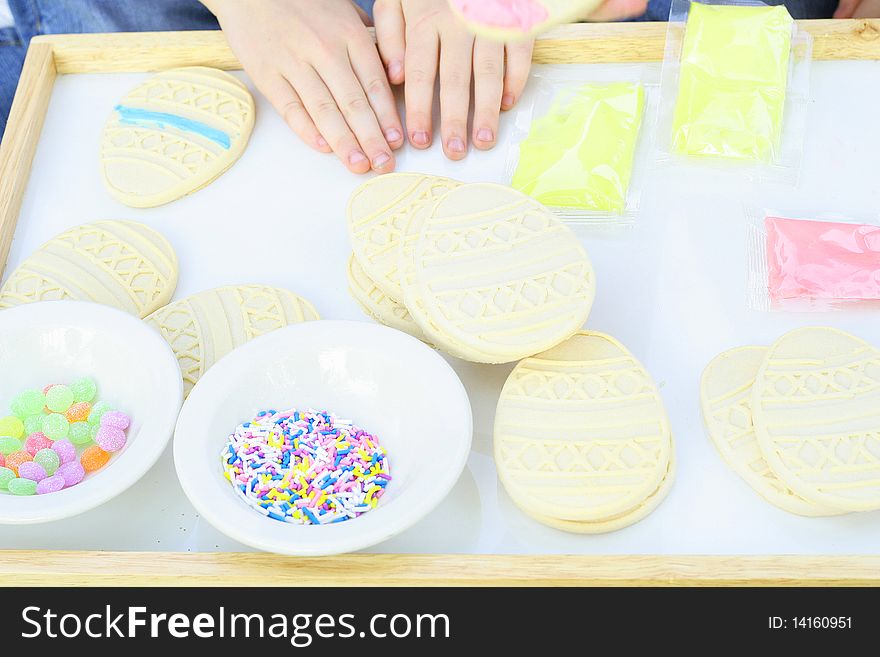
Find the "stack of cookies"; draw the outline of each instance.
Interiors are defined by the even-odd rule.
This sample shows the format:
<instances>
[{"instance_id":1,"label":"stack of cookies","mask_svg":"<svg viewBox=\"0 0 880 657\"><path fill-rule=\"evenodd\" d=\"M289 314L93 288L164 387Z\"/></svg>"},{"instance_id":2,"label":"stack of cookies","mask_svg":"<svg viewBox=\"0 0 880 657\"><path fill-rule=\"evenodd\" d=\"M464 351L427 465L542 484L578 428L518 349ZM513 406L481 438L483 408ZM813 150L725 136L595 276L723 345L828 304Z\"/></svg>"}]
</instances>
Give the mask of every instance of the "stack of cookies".
<instances>
[{"instance_id":1,"label":"stack of cookies","mask_svg":"<svg viewBox=\"0 0 880 657\"><path fill-rule=\"evenodd\" d=\"M390 174L373 179L356 190L348 205L348 229L353 251L348 267L350 292L367 314L380 322L409 333L454 356L474 362L491 363L513 362L551 348L575 334L585 323L595 294L595 278L588 258L576 236L540 203L507 187L487 183L461 184L449 179L418 174Z\"/></svg>"},{"instance_id":2,"label":"stack of cookies","mask_svg":"<svg viewBox=\"0 0 880 657\"><path fill-rule=\"evenodd\" d=\"M773 504L789 512L807 516L825 516L880 509L880 349L856 337L832 328L801 328L784 335L769 347L747 346L722 353L709 364L703 373L701 391L702 410L708 433L724 460L759 494Z\"/></svg>"}]
</instances>

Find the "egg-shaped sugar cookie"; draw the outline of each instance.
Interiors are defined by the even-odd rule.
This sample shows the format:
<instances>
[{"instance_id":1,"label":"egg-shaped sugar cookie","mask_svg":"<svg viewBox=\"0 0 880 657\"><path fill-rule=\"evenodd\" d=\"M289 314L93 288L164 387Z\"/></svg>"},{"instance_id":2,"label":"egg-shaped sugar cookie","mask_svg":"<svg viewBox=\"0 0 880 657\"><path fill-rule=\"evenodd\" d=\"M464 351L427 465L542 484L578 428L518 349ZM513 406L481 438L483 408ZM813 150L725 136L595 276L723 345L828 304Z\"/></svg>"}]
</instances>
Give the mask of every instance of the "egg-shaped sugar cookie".
<instances>
[{"instance_id":1,"label":"egg-shaped sugar cookie","mask_svg":"<svg viewBox=\"0 0 880 657\"><path fill-rule=\"evenodd\" d=\"M615 339L600 333L581 331L554 348L520 362L506 380L497 406L494 433L494 455L499 478L515 504L532 515L577 522L607 522L638 511L655 492L668 475L673 454L670 428L665 408L653 380L639 361Z\"/></svg>"},{"instance_id":2,"label":"egg-shaped sugar cookie","mask_svg":"<svg viewBox=\"0 0 880 657\"><path fill-rule=\"evenodd\" d=\"M254 125L255 111L254 101L246 86L229 73L206 67L185 67L160 72L133 89L115 106L103 130L100 153L102 174L106 187L117 200L132 207L153 207L173 201L199 189L217 178L240 157L246 146Z\"/></svg>"},{"instance_id":3,"label":"egg-shaped sugar cookie","mask_svg":"<svg viewBox=\"0 0 880 657\"><path fill-rule=\"evenodd\" d=\"M451 354L475 362L508 363L543 351L573 335L587 319L595 294L594 274L589 260L576 235L540 203L508 187L485 183L458 186L439 199L422 225L412 249L411 261L403 275L405 305L430 342Z\"/></svg>"},{"instance_id":4,"label":"egg-shaped sugar cookie","mask_svg":"<svg viewBox=\"0 0 880 657\"><path fill-rule=\"evenodd\" d=\"M424 339L421 331L410 315L406 308L383 293L368 276L352 253L349 259L348 268L348 275L349 291L351 295L366 314L382 324L407 333L419 339Z\"/></svg>"},{"instance_id":5,"label":"egg-shaped sugar cookie","mask_svg":"<svg viewBox=\"0 0 880 657\"><path fill-rule=\"evenodd\" d=\"M403 297L398 271L400 242L402 234L414 213L425 207L430 208L442 195L461 184L448 178L412 173L394 173L376 177L361 185L351 196L347 209L347 227L354 254L364 271L380 290L394 301L401 302Z\"/></svg>"},{"instance_id":6,"label":"egg-shaped sugar cookie","mask_svg":"<svg viewBox=\"0 0 880 657\"><path fill-rule=\"evenodd\" d=\"M827 516L844 513L834 508L813 504L792 491L775 475L764 458L756 438L751 409L752 389L756 376L768 353L767 347L748 346L729 350L719 355L706 366L701 379L701 406L707 433L725 462L737 474L767 501L788 512L806 516Z\"/></svg>"},{"instance_id":7,"label":"egg-shaped sugar cookie","mask_svg":"<svg viewBox=\"0 0 880 657\"><path fill-rule=\"evenodd\" d=\"M174 302L156 311L144 320L161 332L176 354L184 382L184 395L188 394L199 379L214 363L237 347L258 336L294 323L319 319L318 313L309 302L289 290L259 285L238 285L207 290Z\"/></svg>"},{"instance_id":8,"label":"egg-shaped sugar cookie","mask_svg":"<svg viewBox=\"0 0 880 657\"><path fill-rule=\"evenodd\" d=\"M41 246L15 269L0 289L0 309L38 301L67 300L89 301L115 307L142 318L169 302L176 288L178 272L177 257L170 243L158 232L143 224L125 221L105 221L74 227L56 236Z\"/></svg>"},{"instance_id":9,"label":"egg-shaped sugar cookie","mask_svg":"<svg viewBox=\"0 0 880 657\"><path fill-rule=\"evenodd\" d=\"M752 411L757 440L766 461L778 478L795 493L815 504L851 511L880 510L880 350L859 338L833 328L803 328L789 332L774 342L757 374L752 393Z\"/></svg>"}]
</instances>

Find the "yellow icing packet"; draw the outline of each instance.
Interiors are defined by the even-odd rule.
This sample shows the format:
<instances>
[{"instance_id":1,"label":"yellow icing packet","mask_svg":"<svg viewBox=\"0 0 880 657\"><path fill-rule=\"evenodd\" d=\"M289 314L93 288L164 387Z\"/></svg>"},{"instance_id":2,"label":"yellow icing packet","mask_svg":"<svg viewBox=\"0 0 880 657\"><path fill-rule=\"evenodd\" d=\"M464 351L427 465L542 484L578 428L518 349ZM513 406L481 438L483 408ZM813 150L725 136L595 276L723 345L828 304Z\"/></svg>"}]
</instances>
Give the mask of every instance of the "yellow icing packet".
<instances>
[{"instance_id":1,"label":"yellow icing packet","mask_svg":"<svg viewBox=\"0 0 880 657\"><path fill-rule=\"evenodd\" d=\"M622 214L626 208L636 146L645 103L645 93L642 84L629 82L583 84L560 94L546 115L532 122L526 139L519 145L519 155L511 183L512 187L532 197L547 206L592 212Z\"/></svg>"},{"instance_id":2,"label":"yellow icing packet","mask_svg":"<svg viewBox=\"0 0 880 657\"><path fill-rule=\"evenodd\" d=\"M672 152L685 155L708 155L770 163L779 157L792 39L793 20L784 6L755 6L711 5L691 2L681 53L678 94L672 122Z\"/></svg>"}]
</instances>

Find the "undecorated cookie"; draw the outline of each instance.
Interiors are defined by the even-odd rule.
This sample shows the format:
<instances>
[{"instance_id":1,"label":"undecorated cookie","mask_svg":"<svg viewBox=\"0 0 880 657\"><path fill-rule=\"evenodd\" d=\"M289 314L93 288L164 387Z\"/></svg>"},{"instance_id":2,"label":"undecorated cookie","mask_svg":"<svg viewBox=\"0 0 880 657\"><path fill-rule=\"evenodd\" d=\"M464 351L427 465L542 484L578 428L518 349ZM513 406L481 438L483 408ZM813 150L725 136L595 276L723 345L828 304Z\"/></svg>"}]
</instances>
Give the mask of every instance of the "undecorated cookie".
<instances>
[{"instance_id":1,"label":"undecorated cookie","mask_svg":"<svg viewBox=\"0 0 880 657\"><path fill-rule=\"evenodd\" d=\"M404 303L430 342L453 355L473 362L498 363L511 362L544 351L573 335L587 319L595 294L595 279L590 261L576 236L542 205L527 196L501 185L483 183L458 186L439 199L425 220L412 248L410 263L403 263Z\"/></svg>"},{"instance_id":2,"label":"undecorated cookie","mask_svg":"<svg viewBox=\"0 0 880 657\"><path fill-rule=\"evenodd\" d=\"M652 507L651 499L660 500L671 483L673 450L671 433L664 405L647 370L618 342L605 334L582 331L553 349L519 363L506 381L497 406L494 435L494 455L499 477L514 503L534 518L562 521L591 524L580 529L612 530L639 519Z\"/></svg>"},{"instance_id":3,"label":"undecorated cookie","mask_svg":"<svg viewBox=\"0 0 880 657\"><path fill-rule=\"evenodd\" d=\"M187 67L160 72L135 88L116 105L104 128L101 144L101 170L106 187L117 200L132 207L153 207L173 201L199 189L217 178L242 155L253 128L255 115L254 101L246 86L233 76L217 69L202 67Z\"/></svg>"},{"instance_id":4,"label":"undecorated cookie","mask_svg":"<svg viewBox=\"0 0 880 657\"><path fill-rule=\"evenodd\" d=\"M795 493L815 504L851 511L880 510L880 350L856 337L833 328L803 328L789 332L774 343L757 374L753 388L752 409L757 439L767 463L781 481Z\"/></svg>"},{"instance_id":5,"label":"undecorated cookie","mask_svg":"<svg viewBox=\"0 0 880 657\"><path fill-rule=\"evenodd\" d=\"M148 226L136 222L106 221L73 227L45 243L23 262L9 277L0 290L0 309L37 301L70 300L88 301L115 307L142 318L166 304L172 297L177 284L178 266L176 255L169 242L160 234Z\"/></svg>"},{"instance_id":6,"label":"undecorated cookie","mask_svg":"<svg viewBox=\"0 0 880 657\"><path fill-rule=\"evenodd\" d=\"M207 290L177 301L158 310L146 318L147 322L159 330L177 356L184 382L184 393L186 397L202 375L218 360L237 347L256 337L294 323L319 319L318 313L308 301L289 291L279 288L257 285L240 285Z\"/></svg>"},{"instance_id":7,"label":"undecorated cookie","mask_svg":"<svg viewBox=\"0 0 880 657\"><path fill-rule=\"evenodd\" d=\"M424 339L422 332L413 320L406 308L383 293L364 272L357 260L352 253L349 259L348 270L349 291L351 295L368 316L385 325L407 333L419 339Z\"/></svg>"},{"instance_id":8,"label":"undecorated cookie","mask_svg":"<svg viewBox=\"0 0 880 657\"><path fill-rule=\"evenodd\" d=\"M401 237L412 216L423 208L431 209L438 198L460 184L450 179L422 174L406 173L396 173L379 176L361 185L352 195L347 208L347 227L354 254L363 270L382 292L396 302L402 302L403 296L398 269Z\"/></svg>"},{"instance_id":9,"label":"undecorated cookie","mask_svg":"<svg viewBox=\"0 0 880 657\"><path fill-rule=\"evenodd\" d=\"M766 462L756 439L751 410L752 389L755 378L768 353L767 347L746 346L729 350L719 355L709 363L703 373L701 383L701 405L707 432L724 461L764 499L788 512L806 516L827 516L844 513L836 509L813 504L795 493L779 480Z\"/></svg>"}]
</instances>

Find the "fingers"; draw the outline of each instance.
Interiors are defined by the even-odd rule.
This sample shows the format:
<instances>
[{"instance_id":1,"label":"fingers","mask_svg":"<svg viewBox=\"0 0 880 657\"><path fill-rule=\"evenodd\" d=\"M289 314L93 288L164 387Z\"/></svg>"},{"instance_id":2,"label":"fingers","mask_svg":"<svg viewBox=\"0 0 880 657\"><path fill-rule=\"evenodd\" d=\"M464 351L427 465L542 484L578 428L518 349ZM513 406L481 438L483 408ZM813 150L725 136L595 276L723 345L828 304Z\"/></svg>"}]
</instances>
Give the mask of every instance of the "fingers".
<instances>
[{"instance_id":1,"label":"fingers","mask_svg":"<svg viewBox=\"0 0 880 657\"><path fill-rule=\"evenodd\" d=\"M840 0L838 7L834 13L832 18L839 19L844 19L853 17L861 2L861 0Z\"/></svg>"},{"instance_id":2,"label":"fingers","mask_svg":"<svg viewBox=\"0 0 880 657\"><path fill-rule=\"evenodd\" d=\"M365 93L380 128L388 145L393 149L399 149L404 143L402 123L398 114L396 102L384 70L377 55L375 46L370 39L366 38L349 44L349 54L351 65L360 84Z\"/></svg>"},{"instance_id":3,"label":"fingers","mask_svg":"<svg viewBox=\"0 0 880 657\"><path fill-rule=\"evenodd\" d=\"M262 81L259 87L278 113L292 130L309 146L325 153L331 152L330 146L318 130L308 113L302 101L287 79L279 75L274 75L271 79Z\"/></svg>"},{"instance_id":4,"label":"fingers","mask_svg":"<svg viewBox=\"0 0 880 657\"><path fill-rule=\"evenodd\" d=\"M421 24L407 34L407 49L404 61L406 83L405 88L406 122L410 141L415 148L424 149L431 145L433 128L432 123L432 114L434 89L438 64L439 37L435 29L426 24Z\"/></svg>"},{"instance_id":5,"label":"fingers","mask_svg":"<svg viewBox=\"0 0 880 657\"><path fill-rule=\"evenodd\" d=\"M501 108L506 111L512 108L520 98L526 85L531 67L533 45L532 41L509 43L506 48L507 59L505 71Z\"/></svg>"},{"instance_id":6,"label":"fingers","mask_svg":"<svg viewBox=\"0 0 880 657\"><path fill-rule=\"evenodd\" d=\"M336 155L349 170L355 173L365 173L371 169L371 163L348 124L331 92L313 68L304 66L296 71L293 81L308 112L318 129Z\"/></svg>"},{"instance_id":7,"label":"fingers","mask_svg":"<svg viewBox=\"0 0 880 657\"><path fill-rule=\"evenodd\" d=\"M504 45L498 42L477 38L475 42L473 54L474 98L473 143L477 149L490 149L496 142L504 80Z\"/></svg>"},{"instance_id":8,"label":"fingers","mask_svg":"<svg viewBox=\"0 0 880 657\"><path fill-rule=\"evenodd\" d=\"M392 84L403 84L405 76L404 62L406 46L404 17L401 3L397 1L377 0L374 6L373 13L379 51L389 79Z\"/></svg>"},{"instance_id":9,"label":"fingers","mask_svg":"<svg viewBox=\"0 0 880 657\"><path fill-rule=\"evenodd\" d=\"M449 158L455 160L463 158L467 154L468 133L467 129L470 98L474 38L468 33L459 31L454 34L441 37L440 70L440 90L441 136L444 151Z\"/></svg>"}]
</instances>

